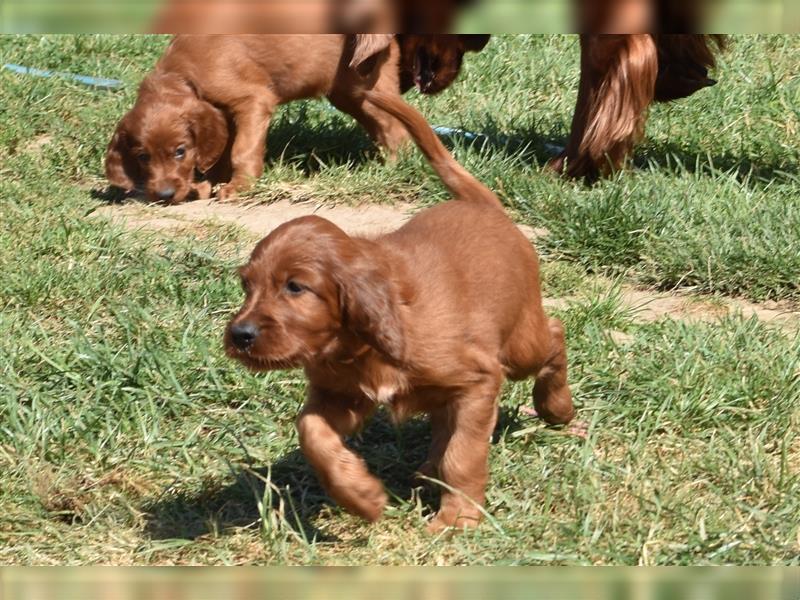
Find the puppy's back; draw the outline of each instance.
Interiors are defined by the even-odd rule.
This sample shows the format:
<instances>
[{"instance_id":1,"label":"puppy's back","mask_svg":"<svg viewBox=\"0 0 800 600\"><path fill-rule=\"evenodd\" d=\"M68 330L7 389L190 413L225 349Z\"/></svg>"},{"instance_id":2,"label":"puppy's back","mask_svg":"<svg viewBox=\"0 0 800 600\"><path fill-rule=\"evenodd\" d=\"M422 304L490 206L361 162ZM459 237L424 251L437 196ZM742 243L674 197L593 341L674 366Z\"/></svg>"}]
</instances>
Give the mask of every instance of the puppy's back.
<instances>
[{"instance_id":1,"label":"puppy's back","mask_svg":"<svg viewBox=\"0 0 800 600\"><path fill-rule=\"evenodd\" d=\"M301 98L322 96L330 91L338 71L346 37L340 34L320 35L194 35L176 35L158 65L159 70L182 73L197 84L211 100L224 104L242 94L251 94L250 86L262 87L271 91L279 103Z\"/></svg>"}]
</instances>

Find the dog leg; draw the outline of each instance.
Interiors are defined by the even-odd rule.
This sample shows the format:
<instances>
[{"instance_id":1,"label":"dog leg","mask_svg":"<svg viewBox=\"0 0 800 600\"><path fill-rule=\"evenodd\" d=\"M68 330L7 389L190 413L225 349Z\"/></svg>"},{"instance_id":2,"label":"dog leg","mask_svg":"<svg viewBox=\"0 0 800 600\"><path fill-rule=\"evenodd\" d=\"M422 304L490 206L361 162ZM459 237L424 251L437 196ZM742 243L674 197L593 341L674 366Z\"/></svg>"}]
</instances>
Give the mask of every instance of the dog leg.
<instances>
[{"instance_id":1,"label":"dog leg","mask_svg":"<svg viewBox=\"0 0 800 600\"><path fill-rule=\"evenodd\" d=\"M238 192L248 189L263 174L267 134L268 127L274 110L275 104L271 98L254 93L253 97L234 113L236 135L231 151L232 177L230 182L221 186L218 192L218 200L229 200L234 198Z\"/></svg>"},{"instance_id":2,"label":"dog leg","mask_svg":"<svg viewBox=\"0 0 800 600\"><path fill-rule=\"evenodd\" d=\"M192 191L196 193L199 199L206 199L210 198L212 190L212 184L208 181L200 181L192 184Z\"/></svg>"},{"instance_id":3,"label":"dog leg","mask_svg":"<svg viewBox=\"0 0 800 600\"><path fill-rule=\"evenodd\" d=\"M362 91L369 89L399 96L400 92L399 70L400 50L396 44L391 44L386 54L381 56L372 71L364 76L351 69L347 69L339 73L337 84L328 95L330 102L338 109L350 115L358 121L376 143L387 150L390 157L394 157L396 150L410 139L408 131L397 119L365 100Z\"/></svg>"},{"instance_id":4,"label":"dog leg","mask_svg":"<svg viewBox=\"0 0 800 600\"><path fill-rule=\"evenodd\" d=\"M394 156L399 147L408 140L408 133L405 127L393 117L363 99L354 97L341 92L330 94L329 99L336 108L350 115L358 121L376 143L387 150L390 156Z\"/></svg>"},{"instance_id":5,"label":"dog leg","mask_svg":"<svg viewBox=\"0 0 800 600\"><path fill-rule=\"evenodd\" d=\"M426 460L416 471L424 477L433 478L440 478L439 466L448 444L452 431L450 425L448 413L446 408L440 408L431 412L430 418L432 433L432 441L428 456Z\"/></svg>"},{"instance_id":6,"label":"dog leg","mask_svg":"<svg viewBox=\"0 0 800 600\"><path fill-rule=\"evenodd\" d=\"M380 481L370 474L364 461L344 444L343 437L359 429L374 407L367 402L353 402L348 399L332 397L313 388L297 422L301 450L315 470L323 486L331 497L345 509L370 521L379 519L387 502L387 496Z\"/></svg>"},{"instance_id":7,"label":"dog leg","mask_svg":"<svg viewBox=\"0 0 800 600\"><path fill-rule=\"evenodd\" d=\"M567 380L567 360L563 324L557 319L549 319L549 326L552 338L550 353L545 363L536 375L536 379L533 391L534 405L537 415L549 424L565 424L572 420L575 413Z\"/></svg>"},{"instance_id":8,"label":"dog leg","mask_svg":"<svg viewBox=\"0 0 800 600\"><path fill-rule=\"evenodd\" d=\"M578 96L569 138L564 153L548 163L551 169L575 178L584 177L591 181L621 166L636 142L643 134L647 108L654 98L657 69L657 49L650 34L622 35L581 35L581 70Z\"/></svg>"},{"instance_id":9,"label":"dog leg","mask_svg":"<svg viewBox=\"0 0 800 600\"><path fill-rule=\"evenodd\" d=\"M485 498L485 489L488 479L488 456L491 436L497 420L497 399L501 382L501 376L488 375L483 381L475 385L453 401L449 407L449 417L452 430L439 466L441 478L448 487L442 490L440 510L427 527L429 532L437 532L447 527L476 527L480 521Z\"/></svg>"}]
</instances>

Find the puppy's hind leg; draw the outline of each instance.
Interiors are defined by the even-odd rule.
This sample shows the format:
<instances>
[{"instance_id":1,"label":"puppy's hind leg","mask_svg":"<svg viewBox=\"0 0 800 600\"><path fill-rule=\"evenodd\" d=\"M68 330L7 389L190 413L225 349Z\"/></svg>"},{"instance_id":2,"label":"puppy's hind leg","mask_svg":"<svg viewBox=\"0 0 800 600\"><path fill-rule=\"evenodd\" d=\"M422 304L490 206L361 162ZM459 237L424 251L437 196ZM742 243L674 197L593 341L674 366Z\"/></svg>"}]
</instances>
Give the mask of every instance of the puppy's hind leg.
<instances>
[{"instance_id":1,"label":"puppy's hind leg","mask_svg":"<svg viewBox=\"0 0 800 600\"><path fill-rule=\"evenodd\" d=\"M434 533L451 526L458 528L477 526L482 518L486 486L489 474L488 461L490 438L496 424L498 407L497 400L502 379L499 370L496 374L485 374L482 381L475 383L471 388L460 393L448 406L450 435L446 438L438 468L440 477L447 487L442 490L440 509L427 527L429 532Z\"/></svg>"},{"instance_id":2,"label":"puppy's hind leg","mask_svg":"<svg viewBox=\"0 0 800 600\"><path fill-rule=\"evenodd\" d=\"M569 423L575 415L571 394L567 381L567 360L563 325L558 319L550 318L548 324L551 336L550 349L547 357L544 363L535 375L535 382L533 392L533 399L536 412L543 420L552 425Z\"/></svg>"},{"instance_id":3,"label":"puppy's hind leg","mask_svg":"<svg viewBox=\"0 0 800 600\"><path fill-rule=\"evenodd\" d=\"M518 381L533 376L535 380L533 391L534 410L523 406L520 410L524 413L539 417L552 425L568 423L574 416L571 394L567 381L567 362L564 331L563 326L558 319L548 318L539 306L532 306L513 333L503 352L504 357L503 361L509 378Z\"/></svg>"},{"instance_id":4,"label":"puppy's hind leg","mask_svg":"<svg viewBox=\"0 0 800 600\"><path fill-rule=\"evenodd\" d=\"M394 156L398 148L409 139L408 131L398 120L363 99L339 92L329 94L329 99L336 108L350 115L358 121L376 143L387 150L390 157Z\"/></svg>"},{"instance_id":5,"label":"puppy's hind leg","mask_svg":"<svg viewBox=\"0 0 800 600\"><path fill-rule=\"evenodd\" d=\"M401 122L364 99L364 89L369 89L399 96L400 92L399 70L400 50L399 46L393 43L388 47L388 52L384 53L377 59L372 71L365 76L352 69L345 69L339 73L337 83L327 97L337 109L349 114L359 122L378 145L386 149L390 158L394 157L398 148L410 139L409 133Z\"/></svg>"}]
</instances>

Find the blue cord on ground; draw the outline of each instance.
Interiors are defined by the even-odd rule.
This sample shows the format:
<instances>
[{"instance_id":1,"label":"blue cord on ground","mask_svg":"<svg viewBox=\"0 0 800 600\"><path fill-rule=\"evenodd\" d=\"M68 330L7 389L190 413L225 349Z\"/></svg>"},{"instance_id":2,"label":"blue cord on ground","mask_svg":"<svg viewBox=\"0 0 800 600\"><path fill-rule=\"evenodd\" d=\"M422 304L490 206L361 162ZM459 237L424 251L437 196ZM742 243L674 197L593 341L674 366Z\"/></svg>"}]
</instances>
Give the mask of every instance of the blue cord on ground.
<instances>
[{"instance_id":1,"label":"blue cord on ground","mask_svg":"<svg viewBox=\"0 0 800 600\"><path fill-rule=\"evenodd\" d=\"M57 72L33 68L15 64L8 63L3 65L3 69L11 71L16 73L38 77L49 78L55 77L75 81L93 87L104 89L112 89L122 87L123 83L119 80L113 79L99 78L88 76L62 72Z\"/></svg>"}]
</instances>

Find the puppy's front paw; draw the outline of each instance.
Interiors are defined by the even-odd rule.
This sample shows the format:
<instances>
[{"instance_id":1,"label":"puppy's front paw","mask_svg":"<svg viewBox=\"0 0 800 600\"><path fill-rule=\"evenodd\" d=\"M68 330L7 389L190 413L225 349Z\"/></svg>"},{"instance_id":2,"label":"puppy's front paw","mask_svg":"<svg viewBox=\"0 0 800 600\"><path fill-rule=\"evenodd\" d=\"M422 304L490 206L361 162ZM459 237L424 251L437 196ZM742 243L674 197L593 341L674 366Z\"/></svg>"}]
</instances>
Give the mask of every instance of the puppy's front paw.
<instances>
[{"instance_id":1,"label":"puppy's front paw","mask_svg":"<svg viewBox=\"0 0 800 600\"><path fill-rule=\"evenodd\" d=\"M212 184L208 181L202 181L194 184L193 189L199 199L209 199L211 195L212 191Z\"/></svg>"},{"instance_id":2,"label":"puppy's front paw","mask_svg":"<svg viewBox=\"0 0 800 600\"><path fill-rule=\"evenodd\" d=\"M347 510L371 522L377 521L381 517L388 500L387 496L380 481L370 476L349 483L346 487L341 485L332 488L328 491L334 499Z\"/></svg>"},{"instance_id":3,"label":"puppy's front paw","mask_svg":"<svg viewBox=\"0 0 800 600\"><path fill-rule=\"evenodd\" d=\"M221 186L218 190L217 195L217 199L220 201L229 201L235 199L237 196L237 188L233 183L229 183Z\"/></svg>"},{"instance_id":4,"label":"puppy's front paw","mask_svg":"<svg viewBox=\"0 0 800 600\"><path fill-rule=\"evenodd\" d=\"M448 528L453 528L454 531L459 531L465 529L471 529L477 527L480 522L480 517L472 517L460 516L454 519L451 519L438 513L427 525L425 530L431 534L437 534Z\"/></svg>"},{"instance_id":5,"label":"puppy's front paw","mask_svg":"<svg viewBox=\"0 0 800 600\"><path fill-rule=\"evenodd\" d=\"M365 483L356 487L354 496L357 498L357 504L355 512L367 520L371 522L377 521L382 515L388 501L388 497L381 483L376 479Z\"/></svg>"}]
</instances>

